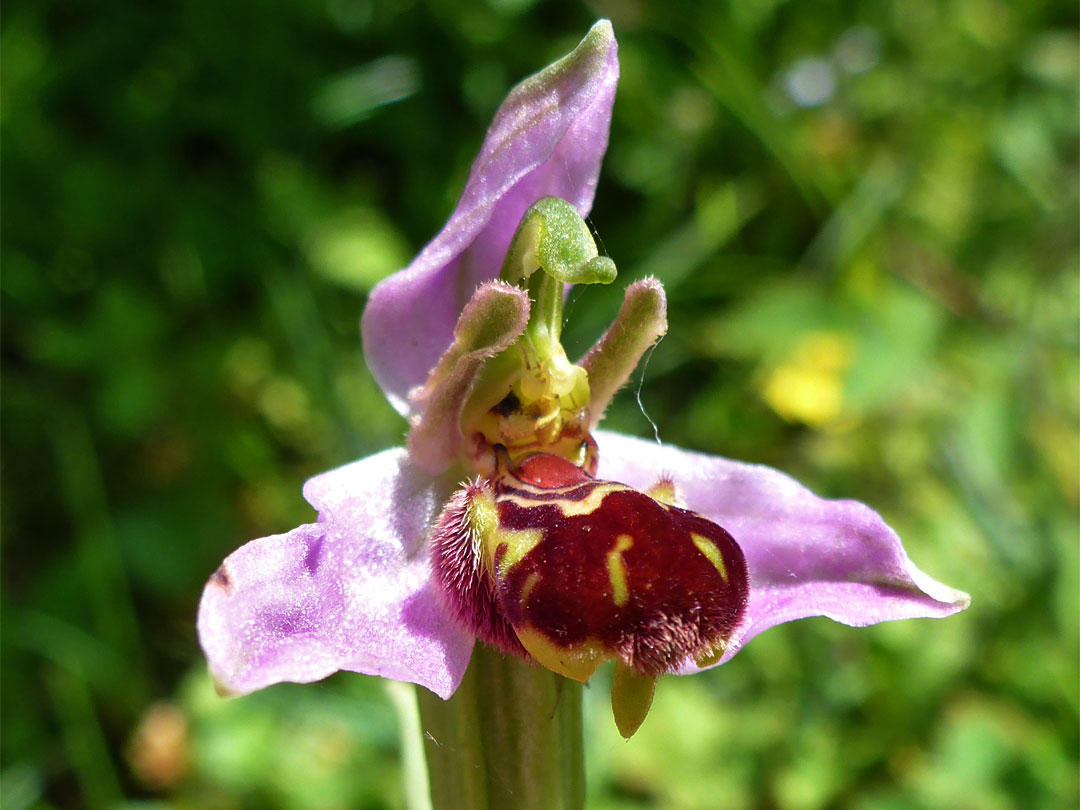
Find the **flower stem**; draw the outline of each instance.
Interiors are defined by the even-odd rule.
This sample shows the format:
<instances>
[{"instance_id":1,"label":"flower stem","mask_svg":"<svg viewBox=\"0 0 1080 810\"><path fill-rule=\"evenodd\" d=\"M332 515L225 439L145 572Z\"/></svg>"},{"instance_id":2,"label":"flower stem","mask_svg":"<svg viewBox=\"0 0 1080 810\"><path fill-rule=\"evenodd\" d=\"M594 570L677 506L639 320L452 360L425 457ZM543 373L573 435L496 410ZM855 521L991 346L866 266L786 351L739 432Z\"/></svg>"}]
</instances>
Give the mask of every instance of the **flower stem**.
<instances>
[{"instance_id":1,"label":"flower stem","mask_svg":"<svg viewBox=\"0 0 1080 810\"><path fill-rule=\"evenodd\" d=\"M580 810L584 804L584 775L581 685L549 671L500 654L478 642L462 684L448 702L423 689L417 691L434 810Z\"/></svg>"}]
</instances>

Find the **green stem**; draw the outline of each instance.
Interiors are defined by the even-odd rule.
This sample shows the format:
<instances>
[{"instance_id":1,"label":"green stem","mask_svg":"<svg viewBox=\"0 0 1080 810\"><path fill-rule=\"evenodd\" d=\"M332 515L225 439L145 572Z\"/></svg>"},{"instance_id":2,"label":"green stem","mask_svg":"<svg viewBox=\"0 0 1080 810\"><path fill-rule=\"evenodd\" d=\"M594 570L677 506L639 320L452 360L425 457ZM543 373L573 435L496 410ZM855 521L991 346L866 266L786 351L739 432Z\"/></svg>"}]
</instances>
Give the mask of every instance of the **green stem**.
<instances>
[{"instance_id":1,"label":"green stem","mask_svg":"<svg viewBox=\"0 0 1080 810\"><path fill-rule=\"evenodd\" d=\"M434 810L580 810L584 804L584 775L581 685L543 669L500 654L482 644L477 644L468 671L454 696L446 702L424 689L417 690Z\"/></svg>"}]
</instances>

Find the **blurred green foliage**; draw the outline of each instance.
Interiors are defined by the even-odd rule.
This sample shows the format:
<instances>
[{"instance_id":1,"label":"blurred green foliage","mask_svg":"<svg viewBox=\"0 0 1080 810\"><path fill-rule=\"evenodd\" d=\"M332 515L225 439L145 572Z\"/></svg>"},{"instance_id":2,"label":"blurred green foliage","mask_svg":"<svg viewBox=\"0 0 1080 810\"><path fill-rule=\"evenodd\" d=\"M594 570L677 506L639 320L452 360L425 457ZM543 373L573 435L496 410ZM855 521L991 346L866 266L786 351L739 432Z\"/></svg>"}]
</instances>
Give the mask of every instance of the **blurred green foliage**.
<instances>
[{"instance_id":1,"label":"blurred green foliage","mask_svg":"<svg viewBox=\"0 0 1080 810\"><path fill-rule=\"evenodd\" d=\"M673 443L782 467L825 495L859 497L884 512L921 568L974 596L970 611L944 622L914 621L855 631L819 619L771 630L725 667L695 678L665 678L649 721L629 744L618 740L600 683L587 692L591 808L982 809L1076 807L1078 731L1078 457L1077 10L1074 2L984 0L802 3L757 0L727 3L380 0L42 3L7 6L0 29L3 199L3 735L1 784L3 808L401 808L395 706L379 680L343 674L315 687L280 686L235 702L212 695L192 625L202 581L237 544L311 519L299 488L307 476L401 441L405 429L364 368L356 324L371 284L405 263L446 220L492 113L511 84L570 49L598 15L614 18L623 70L610 145L591 223L625 280L655 273L670 291L671 332L611 411L607 426ZM581 352L617 310L621 284L572 293L569 346Z\"/></svg>"}]
</instances>

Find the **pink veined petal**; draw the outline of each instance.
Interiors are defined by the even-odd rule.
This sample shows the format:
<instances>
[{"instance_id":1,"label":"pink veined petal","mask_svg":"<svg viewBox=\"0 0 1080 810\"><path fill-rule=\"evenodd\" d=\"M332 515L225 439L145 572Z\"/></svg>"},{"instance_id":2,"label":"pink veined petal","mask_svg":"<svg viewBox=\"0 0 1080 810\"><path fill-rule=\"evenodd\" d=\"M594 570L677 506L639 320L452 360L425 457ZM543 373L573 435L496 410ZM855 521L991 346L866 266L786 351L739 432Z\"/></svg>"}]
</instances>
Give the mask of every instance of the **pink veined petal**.
<instances>
[{"instance_id":1,"label":"pink veined petal","mask_svg":"<svg viewBox=\"0 0 1080 810\"><path fill-rule=\"evenodd\" d=\"M498 276L511 238L528 206L548 194L571 201L584 216L590 210L607 141L618 71L617 48L610 22L599 21L571 54L518 85L501 105L489 130L457 206L446 225L407 268L383 281L372 291L362 317L362 336L366 360L383 391L400 413L408 413L407 392L424 381L452 339L454 323L477 286Z\"/></svg>"},{"instance_id":2,"label":"pink veined petal","mask_svg":"<svg viewBox=\"0 0 1080 810\"><path fill-rule=\"evenodd\" d=\"M751 582L747 614L720 662L728 661L747 641L774 625L802 618L821 615L851 626L864 626L884 621L924 617L944 617L966 609L971 597L931 579L910 561L896 533L869 507L851 500L823 500L785 474L767 466L743 463L599 430L595 435L600 455L599 477L620 481L639 489L652 485L661 473L670 474L689 508L713 520L731 533L746 555ZM699 671L691 662L682 671Z\"/></svg>"},{"instance_id":3,"label":"pink veined petal","mask_svg":"<svg viewBox=\"0 0 1080 810\"><path fill-rule=\"evenodd\" d=\"M474 640L445 614L434 591L424 541L428 523L445 498L432 481L409 465L404 449L389 450L312 478L304 487L305 498L319 511L319 522L301 526L288 533L252 541L231 554L206 584L199 610L198 625L200 640L219 688L241 695L278 682L312 682L341 669L421 684L446 699L455 691L467 666Z\"/></svg>"}]
</instances>

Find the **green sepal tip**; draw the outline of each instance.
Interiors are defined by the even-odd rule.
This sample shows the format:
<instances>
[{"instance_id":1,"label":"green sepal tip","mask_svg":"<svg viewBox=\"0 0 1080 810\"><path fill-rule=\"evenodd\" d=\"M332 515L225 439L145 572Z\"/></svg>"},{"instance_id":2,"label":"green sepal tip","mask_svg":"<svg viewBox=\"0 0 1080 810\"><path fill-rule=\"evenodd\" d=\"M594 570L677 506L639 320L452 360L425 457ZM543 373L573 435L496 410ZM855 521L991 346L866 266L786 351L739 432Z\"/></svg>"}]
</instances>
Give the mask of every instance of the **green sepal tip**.
<instances>
[{"instance_id":1,"label":"green sepal tip","mask_svg":"<svg viewBox=\"0 0 1080 810\"><path fill-rule=\"evenodd\" d=\"M628 739L635 733L644 721L652 705L657 678L640 674L620 661L617 661L612 685L611 696L612 709L616 725L622 737Z\"/></svg>"}]
</instances>

